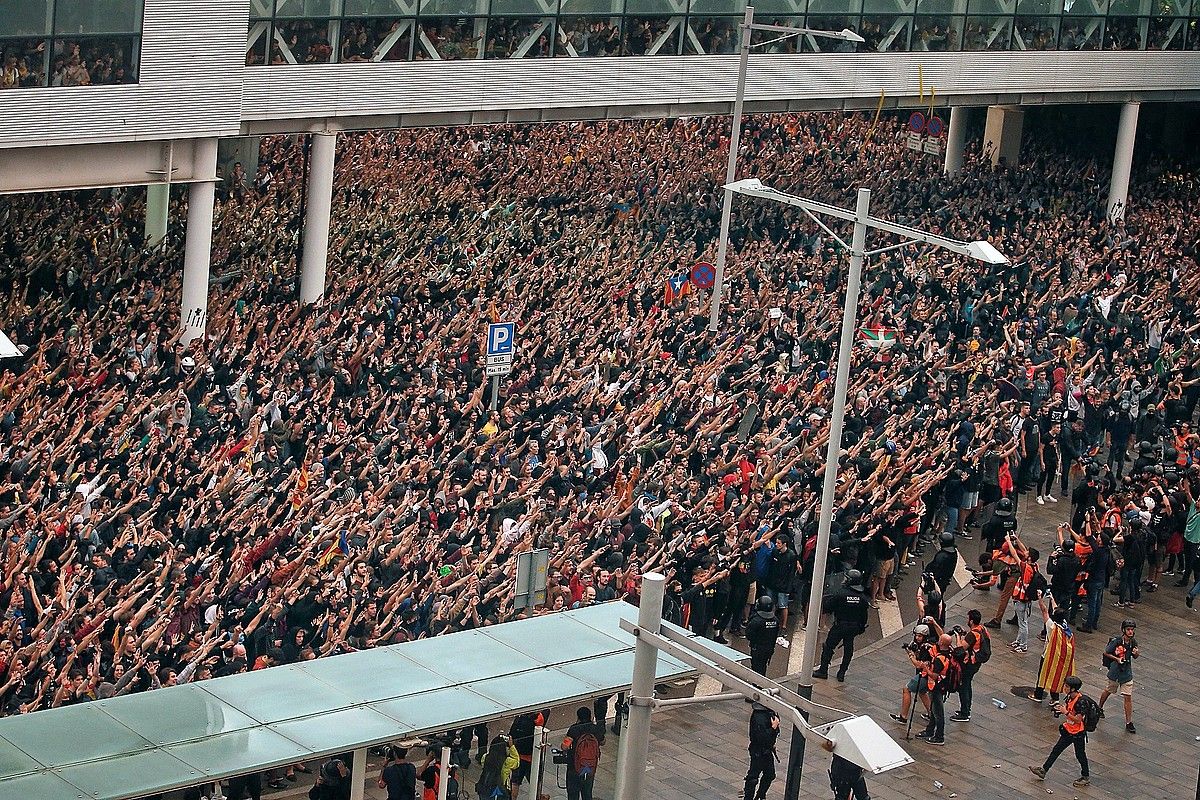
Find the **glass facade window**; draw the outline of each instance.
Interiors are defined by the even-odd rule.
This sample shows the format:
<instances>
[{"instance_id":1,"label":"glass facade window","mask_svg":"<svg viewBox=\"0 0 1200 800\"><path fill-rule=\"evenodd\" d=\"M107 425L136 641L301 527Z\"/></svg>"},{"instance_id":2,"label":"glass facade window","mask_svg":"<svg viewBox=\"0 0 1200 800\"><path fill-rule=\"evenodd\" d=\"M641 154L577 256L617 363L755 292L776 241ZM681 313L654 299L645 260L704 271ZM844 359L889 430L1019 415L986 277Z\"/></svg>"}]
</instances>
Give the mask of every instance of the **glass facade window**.
<instances>
[{"instance_id":1,"label":"glass facade window","mask_svg":"<svg viewBox=\"0 0 1200 800\"><path fill-rule=\"evenodd\" d=\"M1014 21L1014 26L1012 38L1012 50L1053 50L1058 48L1059 42L1060 18L1056 16L1017 16Z\"/></svg>"},{"instance_id":2,"label":"glass facade window","mask_svg":"<svg viewBox=\"0 0 1200 800\"><path fill-rule=\"evenodd\" d=\"M861 46L866 50L882 52L903 52L909 49L913 17L907 16L877 14L879 15L864 14L857 32L867 41Z\"/></svg>"},{"instance_id":3,"label":"glass facade window","mask_svg":"<svg viewBox=\"0 0 1200 800\"><path fill-rule=\"evenodd\" d=\"M137 82L143 12L143 0L0 0L0 89L95 86L128 84Z\"/></svg>"},{"instance_id":4,"label":"glass facade window","mask_svg":"<svg viewBox=\"0 0 1200 800\"><path fill-rule=\"evenodd\" d=\"M965 22L963 38L963 49L971 51L1005 51L1010 49L1010 41L1012 33L1013 18L1006 16L968 16Z\"/></svg>"},{"instance_id":5,"label":"glass facade window","mask_svg":"<svg viewBox=\"0 0 1200 800\"><path fill-rule=\"evenodd\" d=\"M382 61L735 54L746 0L250 0L246 65L378 62ZM1200 0L981 0L757 0L755 18L764 23L835 31L849 27L867 40L862 45L808 36L785 37L773 32L755 32L751 39L759 53L880 51L993 51L1133 49L1171 50L1200 49ZM70 57L91 58L88 78L112 81L115 75L136 75L137 37L122 27L140 22L141 0L0 0L0 46L5 54L7 84L34 85L83 79L78 66L67 76Z\"/></svg>"}]
</instances>

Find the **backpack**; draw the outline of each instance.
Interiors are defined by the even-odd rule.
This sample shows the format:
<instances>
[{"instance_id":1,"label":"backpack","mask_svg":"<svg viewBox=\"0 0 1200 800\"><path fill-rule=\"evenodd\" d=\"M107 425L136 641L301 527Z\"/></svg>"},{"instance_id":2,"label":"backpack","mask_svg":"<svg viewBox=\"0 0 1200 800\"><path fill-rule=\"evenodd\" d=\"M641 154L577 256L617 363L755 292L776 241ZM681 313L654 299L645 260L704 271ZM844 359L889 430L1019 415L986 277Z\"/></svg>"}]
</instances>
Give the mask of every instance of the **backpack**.
<instances>
[{"instance_id":1,"label":"backpack","mask_svg":"<svg viewBox=\"0 0 1200 800\"><path fill-rule=\"evenodd\" d=\"M575 772L583 778L595 774L598 767L600 756L600 746L597 737L591 733L583 733L573 744L573 764Z\"/></svg>"},{"instance_id":2,"label":"backpack","mask_svg":"<svg viewBox=\"0 0 1200 800\"><path fill-rule=\"evenodd\" d=\"M1110 650L1115 644L1119 644L1121 640L1121 637L1116 636L1111 637L1105 648L1102 652L1100 658L1101 667L1107 672L1112 662L1104 656L1110 654Z\"/></svg>"},{"instance_id":3,"label":"backpack","mask_svg":"<svg viewBox=\"0 0 1200 800\"><path fill-rule=\"evenodd\" d=\"M939 691L946 694L956 693L962 685L962 666L959 655L953 654L943 656L945 665L939 676L936 686Z\"/></svg>"},{"instance_id":4,"label":"backpack","mask_svg":"<svg viewBox=\"0 0 1200 800\"><path fill-rule=\"evenodd\" d=\"M1092 732L1096 731L1100 717L1101 710L1098 703L1089 696L1081 694L1076 701L1075 706L1075 713L1079 714L1083 719L1084 727L1087 732Z\"/></svg>"},{"instance_id":5,"label":"backpack","mask_svg":"<svg viewBox=\"0 0 1200 800\"><path fill-rule=\"evenodd\" d=\"M987 663L990 659L992 654L992 649L990 637L990 633L981 626L977 633L978 639L978 647L974 652L974 660L975 664L980 666Z\"/></svg>"}]
</instances>

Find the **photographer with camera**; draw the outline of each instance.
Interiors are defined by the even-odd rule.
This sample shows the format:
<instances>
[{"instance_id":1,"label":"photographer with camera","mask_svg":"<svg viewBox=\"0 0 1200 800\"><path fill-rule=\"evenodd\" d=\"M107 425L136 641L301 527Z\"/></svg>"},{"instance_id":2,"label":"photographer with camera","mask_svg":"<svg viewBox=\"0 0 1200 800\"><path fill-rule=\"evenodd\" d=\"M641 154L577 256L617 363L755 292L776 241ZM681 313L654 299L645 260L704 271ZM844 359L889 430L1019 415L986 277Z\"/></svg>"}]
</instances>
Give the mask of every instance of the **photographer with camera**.
<instances>
[{"instance_id":1,"label":"photographer with camera","mask_svg":"<svg viewBox=\"0 0 1200 800\"><path fill-rule=\"evenodd\" d=\"M309 800L349 800L351 792L350 767L340 758L333 758L322 765L315 782L308 794Z\"/></svg>"},{"instance_id":2,"label":"photographer with camera","mask_svg":"<svg viewBox=\"0 0 1200 800\"><path fill-rule=\"evenodd\" d=\"M958 722L970 722L973 699L973 679L983 665L989 661L992 653L990 635L982 623L982 614L976 609L971 609L967 616L968 626L966 630L956 625L951 631L961 644L963 650L962 659L961 679L958 689L960 709L950 718Z\"/></svg>"},{"instance_id":3,"label":"photographer with camera","mask_svg":"<svg viewBox=\"0 0 1200 800\"><path fill-rule=\"evenodd\" d=\"M909 724L911 714L915 707L915 699L919 696L928 713L929 709L929 701L926 684L923 678L925 665L933 659L933 651L930 641L933 630L928 622L923 621L914 628L912 641L903 643L902 646L915 671L913 676L907 683L902 691L902 701L900 713L890 715L893 720L903 725Z\"/></svg>"},{"instance_id":4,"label":"photographer with camera","mask_svg":"<svg viewBox=\"0 0 1200 800\"><path fill-rule=\"evenodd\" d=\"M931 657L928 662L924 662L921 676L927 687L927 696L929 700L929 722L925 729L917 734L917 738L924 739L929 745L944 746L945 716L944 701L949 693L957 691L961 682L961 659L962 647L956 636L942 633L938 636L936 645L931 651Z\"/></svg>"}]
</instances>

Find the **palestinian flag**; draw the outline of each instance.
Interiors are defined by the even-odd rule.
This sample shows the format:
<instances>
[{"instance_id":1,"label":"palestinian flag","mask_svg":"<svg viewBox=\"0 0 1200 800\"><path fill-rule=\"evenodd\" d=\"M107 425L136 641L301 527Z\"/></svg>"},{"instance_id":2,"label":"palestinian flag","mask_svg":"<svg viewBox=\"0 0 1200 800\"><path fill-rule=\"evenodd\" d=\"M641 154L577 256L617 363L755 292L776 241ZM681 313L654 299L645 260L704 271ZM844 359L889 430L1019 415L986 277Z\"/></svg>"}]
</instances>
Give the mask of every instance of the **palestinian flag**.
<instances>
[{"instance_id":1,"label":"palestinian flag","mask_svg":"<svg viewBox=\"0 0 1200 800\"><path fill-rule=\"evenodd\" d=\"M901 332L897 329L876 325L876 326L860 328L858 337L860 342L869 348L877 350L888 350L897 344Z\"/></svg>"}]
</instances>

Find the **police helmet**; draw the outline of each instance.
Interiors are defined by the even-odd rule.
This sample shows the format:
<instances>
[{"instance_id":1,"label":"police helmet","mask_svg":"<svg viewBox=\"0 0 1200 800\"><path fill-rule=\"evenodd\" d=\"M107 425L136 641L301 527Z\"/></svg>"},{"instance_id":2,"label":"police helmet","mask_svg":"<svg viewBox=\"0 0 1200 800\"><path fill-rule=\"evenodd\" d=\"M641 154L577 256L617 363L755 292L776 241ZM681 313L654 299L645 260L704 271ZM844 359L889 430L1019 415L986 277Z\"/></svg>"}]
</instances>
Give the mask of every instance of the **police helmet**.
<instances>
[{"instance_id":1,"label":"police helmet","mask_svg":"<svg viewBox=\"0 0 1200 800\"><path fill-rule=\"evenodd\" d=\"M1011 498L1003 498L998 501L995 510L995 514L998 516L1010 516L1013 512L1013 504Z\"/></svg>"},{"instance_id":2,"label":"police helmet","mask_svg":"<svg viewBox=\"0 0 1200 800\"><path fill-rule=\"evenodd\" d=\"M1092 478L1099 476L1100 472L1100 466L1096 463L1092 463L1088 464L1087 469L1087 475Z\"/></svg>"},{"instance_id":3,"label":"police helmet","mask_svg":"<svg viewBox=\"0 0 1200 800\"><path fill-rule=\"evenodd\" d=\"M1073 540L1068 539L1063 542L1062 546L1062 550L1066 553L1073 553L1075 548L1075 544Z\"/></svg>"},{"instance_id":4,"label":"police helmet","mask_svg":"<svg viewBox=\"0 0 1200 800\"><path fill-rule=\"evenodd\" d=\"M1178 451L1173 447L1168 447L1164 449L1164 459L1170 462L1175 462L1178 457Z\"/></svg>"},{"instance_id":5,"label":"police helmet","mask_svg":"<svg viewBox=\"0 0 1200 800\"><path fill-rule=\"evenodd\" d=\"M940 543L943 548L953 548L955 545L955 534L947 531L942 533L940 537Z\"/></svg>"},{"instance_id":6,"label":"police helmet","mask_svg":"<svg viewBox=\"0 0 1200 800\"><path fill-rule=\"evenodd\" d=\"M775 609L775 602L773 598L768 595L764 595L759 597L756 603L756 610L765 613L774 613Z\"/></svg>"},{"instance_id":7,"label":"police helmet","mask_svg":"<svg viewBox=\"0 0 1200 800\"><path fill-rule=\"evenodd\" d=\"M847 587L863 591L863 573L857 569L850 569L845 573L844 584Z\"/></svg>"},{"instance_id":8,"label":"police helmet","mask_svg":"<svg viewBox=\"0 0 1200 800\"><path fill-rule=\"evenodd\" d=\"M1139 450L1142 455L1150 455L1153 450L1153 444L1149 441L1144 440L1139 443Z\"/></svg>"}]
</instances>

